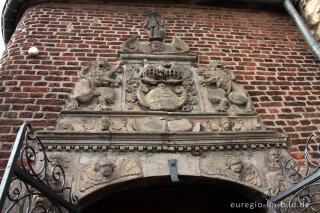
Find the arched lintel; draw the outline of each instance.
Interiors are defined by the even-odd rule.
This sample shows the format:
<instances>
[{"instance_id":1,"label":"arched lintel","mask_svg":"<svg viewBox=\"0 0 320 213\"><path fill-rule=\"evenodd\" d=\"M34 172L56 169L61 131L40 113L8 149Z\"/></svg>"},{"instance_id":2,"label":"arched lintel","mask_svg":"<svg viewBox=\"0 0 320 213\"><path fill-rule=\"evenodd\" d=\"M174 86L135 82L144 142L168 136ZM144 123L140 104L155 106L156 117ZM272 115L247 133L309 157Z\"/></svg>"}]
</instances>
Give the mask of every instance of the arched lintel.
<instances>
[{"instance_id":1,"label":"arched lintel","mask_svg":"<svg viewBox=\"0 0 320 213\"><path fill-rule=\"evenodd\" d=\"M115 183L102 184L101 186L85 196L80 198L79 203L80 208L83 209L100 201L109 197L111 197L116 193L120 193L135 189L153 187L185 186L201 186L199 185L211 186L219 190L225 191L229 193L236 193L240 196L244 197L248 200L255 202L265 203L265 195L262 189L255 187L249 186L248 184L242 183L232 180L228 178L223 177L193 176L183 175L179 177L179 182L174 183L171 181L170 176L161 176L143 177L139 177L134 179L119 181Z\"/></svg>"}]
</instances>

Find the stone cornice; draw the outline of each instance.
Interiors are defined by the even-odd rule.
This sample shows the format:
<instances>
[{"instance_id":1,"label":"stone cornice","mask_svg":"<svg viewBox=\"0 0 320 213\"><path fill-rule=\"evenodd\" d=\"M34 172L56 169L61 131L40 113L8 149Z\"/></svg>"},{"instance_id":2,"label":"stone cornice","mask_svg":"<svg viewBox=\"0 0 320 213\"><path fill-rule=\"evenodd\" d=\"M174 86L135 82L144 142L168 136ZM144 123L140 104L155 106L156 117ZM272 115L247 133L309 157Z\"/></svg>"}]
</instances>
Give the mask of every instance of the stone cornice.
<instances>
[{"instance_id":1,"label":"stone cornice","mask_svg":"<svg viewBox=\"0 0 320 213\"><path fill-rule=\"evenodd\" d=\"M141 133L131 133L109 132L102 133L98 132L83 133L81 132L39 132L38 136L43 139L43 143L49 150L53 150L100 151L111 149L111 150L128 151L156 151L160 152L173 151L177 152L190 151L236 150L247 149L262 149L275 147L284 148L288 146L288 139L286 136L270 131L231 132L213 133Z\"/></svg>"}]
</instances>

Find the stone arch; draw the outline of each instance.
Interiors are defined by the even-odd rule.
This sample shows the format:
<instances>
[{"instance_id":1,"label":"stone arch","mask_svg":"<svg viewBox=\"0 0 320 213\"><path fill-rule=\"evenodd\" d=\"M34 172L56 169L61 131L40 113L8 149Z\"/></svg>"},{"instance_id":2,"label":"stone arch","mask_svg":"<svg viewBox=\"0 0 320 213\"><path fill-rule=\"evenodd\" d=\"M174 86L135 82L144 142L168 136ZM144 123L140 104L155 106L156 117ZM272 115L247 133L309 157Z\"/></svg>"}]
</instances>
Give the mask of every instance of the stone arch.
<instances>
[{"instance_id":1,"label":"stone arch","mask_svg":"<svg viewBox=\"0 0 320 213\"><path fill-rule=\"evenodd\" d=\"M120 182L102 187L96 190L82 198L79 203L83 213L106 211L111 212L126 212L127 210L133 213L136 212L174 212L174 208L179 208L186 213L194 211L201 212L211 212L215 209L218 212L236 210L236 212L254 212L261 213L266 211L262 208L256 208L265 204L264 194L260 191L244 184L222 178L218 178L198 176L179 176L179 182L175 183L171 182L170 176L156 176L152 177L138 178ZM247 207L243 206L247 203L249 204ZM242 205L240 209L238 205ZM194 209L196 205L198 209Z\"/></svg>"}]
</instances>

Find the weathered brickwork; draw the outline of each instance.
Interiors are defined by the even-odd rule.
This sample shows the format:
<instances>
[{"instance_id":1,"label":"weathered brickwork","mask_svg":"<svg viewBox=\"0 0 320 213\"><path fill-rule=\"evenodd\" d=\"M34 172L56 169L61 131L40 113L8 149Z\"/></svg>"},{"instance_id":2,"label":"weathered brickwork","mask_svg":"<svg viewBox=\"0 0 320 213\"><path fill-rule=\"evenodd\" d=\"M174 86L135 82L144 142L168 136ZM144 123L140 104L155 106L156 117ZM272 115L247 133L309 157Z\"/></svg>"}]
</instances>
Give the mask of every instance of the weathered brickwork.
<instances>
[{"instance_id":1,"label":"weathered brickwork","mask_svg":"<svg viewBox=\"0 0 320 213\"><path fill-rule=\"evenodd\" d=\"M199 66L205 66L212 60L221 60L231 70L235 72L237 81L242 84L251 96L255 109L268 128L286 133L291 139L293 146L289 149L293 154L302 149L308 135L320 125L320 84L319 63L315 58L292 21L284 11L260 11L240 9L176 5L160 5L154 7L162 17L166 31L166 42L170 43L175 35L190 44L191 53L199 55ZM19 125L24 121L29 121L35 129L54 129L59 114L79 78L78 74L80 70L98 59L106 59L115 65L118 61L117 53L122 43L133 35L137 35L140 41L147 41L149 31L143 30L143 23L151 6L147 5L111 4L92 5L78 4L44 4L27 10L17 27L16 31L8 45L1 62L0 103L0 138L1 142L0 167L4 167ZM38 46L41 55L33 57L27 55L27 49L32 46Z\"/></svg>"}]
</instances>

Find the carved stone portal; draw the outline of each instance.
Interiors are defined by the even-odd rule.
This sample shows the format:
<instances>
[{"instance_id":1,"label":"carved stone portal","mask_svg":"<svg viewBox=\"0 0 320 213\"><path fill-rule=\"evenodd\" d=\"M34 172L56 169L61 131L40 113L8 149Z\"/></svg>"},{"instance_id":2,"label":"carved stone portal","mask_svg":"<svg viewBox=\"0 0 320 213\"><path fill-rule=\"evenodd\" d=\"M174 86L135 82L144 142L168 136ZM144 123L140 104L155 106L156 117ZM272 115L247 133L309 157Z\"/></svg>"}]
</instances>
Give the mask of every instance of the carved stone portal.
<instances>
[{"instance_id":1,"label":"carved stone portal","mask_svg":"<svg viewBox=\"0 0 320 213\"><path fill-rule=\"evenodd\" d=\"M169 44L164 42L164 27L152 11L145 22L145 27L150 33L148 42L140 42L134 37L123 43L118 55L121 61L117 68L104 61L98 61L81 71L80 80L77 84L66 108L61 114L57 130L39 133L48 149L54 152L65 151L70 160L68 168L76 173L75 184L80 197L113 183L139 178L169 175L168 159L178 159L177 167L178 175L202 176L232 181L258 189L263 192L275 188L274 183L281 178L280 154L273 151L269 153L272 147L284 151L288 141L287 136L266 129L254 110L249 96L241 85L236 82L234 74L223 66L222 62L214 61L205 69L197 68L197 55L188 54L189 46L177 37Z\"/></svg>"}]
</instances>

